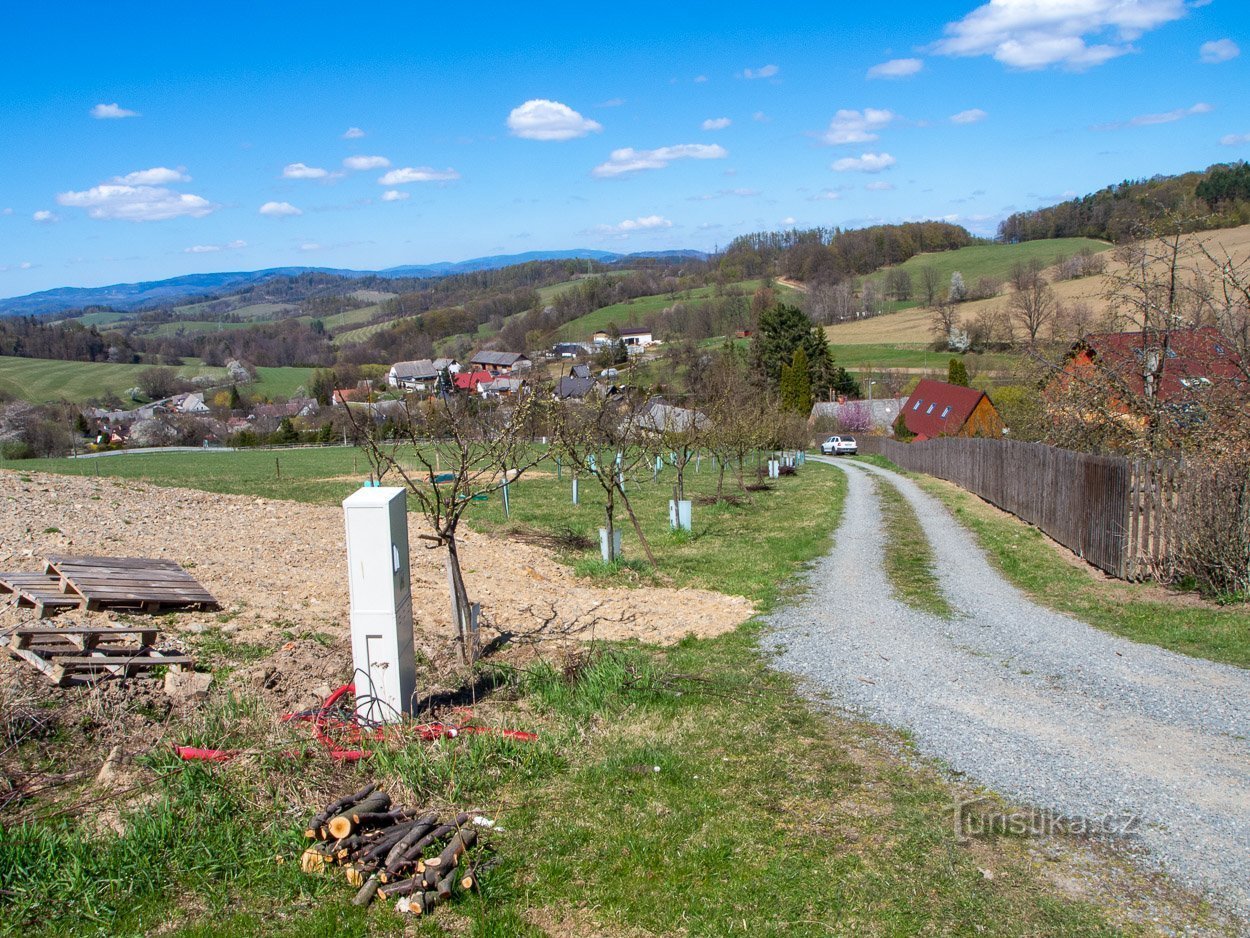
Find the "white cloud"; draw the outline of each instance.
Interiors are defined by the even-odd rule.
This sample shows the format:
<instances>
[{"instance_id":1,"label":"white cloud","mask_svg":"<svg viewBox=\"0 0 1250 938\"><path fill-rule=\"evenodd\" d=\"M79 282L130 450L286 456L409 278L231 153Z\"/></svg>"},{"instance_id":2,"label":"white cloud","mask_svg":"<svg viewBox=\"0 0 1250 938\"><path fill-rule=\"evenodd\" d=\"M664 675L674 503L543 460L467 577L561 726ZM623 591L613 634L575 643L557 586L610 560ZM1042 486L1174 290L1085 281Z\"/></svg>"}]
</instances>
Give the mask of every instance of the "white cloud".
<instances>
[{"instance_id":1,"label":"white cloud","mask_svg":"<svg viewBox=\"0 0 1250 938\"><path fill-rule=\"evenodd\" d=\"M688 201L709 201L720 198L729 197L752 198L760 195L761 191L756 189L741 187L730 189L721 189L714 193L692 196L688 197Z\"/></svg>"},{"instance_id":2,"label":"white cloud","mask_svg":"<svg viewBox=\"0 0 1250 938\"><path fill-rule=\"evenodd\" d=\"M164 167L155 167L150 169L132 172L124 176L114 177L111 181L121 185L144 186L142 185L160 186L178 182L187 182L191 179L182 168L176 170Z\"/></svg>"},{"instance_id":3,"label":"white cloud","mask_svg":"<svg viewBox=\"0 0 1250 938\"><path fill-rule=\"evenodd\" d=\"M931 51L949 56L971 56L990 55L1008 68L1037 69L1058 65L1075 71L1092 67L1134 50L1132 42L1146 32L1187 15L1186 0L991 0L945 28L946 37L933 45ZM1087 46L1086 36L1095 43Z\"/></svg>"},{"instance_id":4,"label":"white cloud","mask_svg":"<svg viewBox=\"0 0 1250 938\"><path fill-rule=\"evenodd\" d=\"M107 104L99 103L94 106L90 111L90 115L96 119L117 119L135 117L140 116L138 112L122 108L116 103Z\"/></svg>"},{"instance_id":5,"label":"white cloud","mask_svg":"<svg viewBox=\"0 0 1250 938\"><path fill-rule=\"evenodd\" d=\"M908 77L914 75L923 69L923 61L918 58L894 59L875 65L868 69L867 78L885 78L892 79Z\"/></svg>"},{"instance_id":6,"label":"white cloud","mask_svg":"<svg viewBox=\"0 0 1250 938\"><path fill-rule=\"evenodd\" d=\"M890 110L867 108L862 112L857 110L841 109L837 111L828 128L821 138L826 144L839 145L869 142L878 139L879 135L876 131L882 129L896 118Z\"/></svg>"},{"instance_id":7,"label":"white cloud","mask_svg":"<svg viewBox=\"0 0 1250 938\"><path fill-rule=\"evenodd\" d=\"M830 166L834 171L841 172L855 171L857 172L876 173L895 165L896 159L887 153L865 153L857 158L849 157L837 160Z\"/></svg>"},{"instance_id":8,"label":"white cloud","mask_svg":"<svg viewBox=\"0 0 1250 938\"><path fill-rule=\"evenodd\" d=\"M949 118L952 123L961 124L969 124L981 121L988 117L987 111L977 108L973 108L956 113Z\"/></svg>"},{"instance_id":9,"label":"white cloud","mask_svg":"<svg viewBox=\"0 0 1250 938\"><path fill-rule=\"evenodd\" d=\"M14 265L0 265L0 272L8 272L20 270L23 271L32 269L34 266L30 261L24 261Z\"/></svg>"},{"instance_id":10,"label":"white cloud","mask_svg":"<svg viewBox=\"0 0 1250 938\"><path fill-rule=\"evenodd\" d=\"M796 218L792 216L788 216L780 220L780 224L784 226L794 226L797 222Z\"/></svg>"},{"instance_id":11,"label":"white cloud","mask_svg":"<svg viewBox=\"0 0 1250 938\"><path fill-rule=\"evenodd\" d=\"M642 170L660 169L665 167L672 161L682 159L720 159L728 157L728 151L719 145L684 144L648 150L637 150L633 148L623 148L612 151L608 161L595 167L592 171L593 176L601 178L610 177Z\"/></svg>"},{"instance_id":12,"label":"white cloud","mask_svg":"<svg viewBox=\"0 0 1250 938\"><path fill-rule=\"evenodd\" d=\"M225 250L232 250L241 249L247 247L247 242L242 240L235 240L222 245L210 244L205 244L195 245L184 249L184 253L194 254L213 253L219 252Z\"/></svg>"},{"instance_id":13,"label":"white cloud","mask_svg":"<svg viewBox=\"0 0 1250 938\"><path fill-rule=\"evenodd\" d=\"M1243 134L1228 134L1221 137L1219 142L1223 145L1228 146L1237 146L1250 144L1250 132Z\"/></svg>"},{"instance_id":14,"label":"white cloud","mask_svg":"<svg viewBox=\"0 0 1250 938\"><path fill-rule=\"evenodd\" d=\"M833 201L841 199L841 194L834 190L826 188L817 193L807 196L807 201Z\"/></svg>"},{"instance_id":15,"label":"white cloud","mask_svg":"<svg viewBox=\"0 0 1250 938\"><path fill-rule=\"evenodd\" d=\"M363 138L366 134L360 127L350 127L341 135L342 139L358 139Z\"/></svg>"},{"instance_id":16,"label":"white cloud","mask_svg":"<svg viewBox=\"0 0 1250 938\"><path fill-rule=\"evenodd\" d=\"M114 182L99 185L84 191L68 191L57 195L57 202L64 206L84 208L90 217L103 220L121 220L139 222L168 220L181 217L203 217L218 208L201 196L188 193L179 193L161 186L125 184Z\"/></svg>"},{"instance_id":17,"label":"white cloud","mask_svg":"<svg viewBox=\"0 0 1250 938\"><path fill-rule=\"evenodd\" d=\"M1236 58L1240 53L1239 45L1230 39L1225 39L1205 42L1200 47L1200 60L1206 64L1216 64Z\"/></svg>"},{"instance_id":18,"label":"white cloud","mask_svg":"<svg viewBox=\"0 0 1250 938\"><path fill-rule=\"evenodd\" d=\"M32 215L32 220L39 223L54 223L59 221L59 217L54 213L48 210L37 210Z\"/></svg>"},{"instance_id":19,"label":"white cloud","mask_svg":"<svg viewBox=\"0 0 1250 938\"><path fill-rule=\"evenodd\" d=\"M378 184L386 186L391 186L412 183L443 181L451 181L459 179L460 175L456 170L449 168L440 171L429 167L403 167L391 171L378 178Z\"/></svg>"},{"instance_id":20,"label":"white cloud","mask_svg":"<svg viewBox=\"0 0 1250 938\"><path fill-rule=\"evenodd\" d=\"M894 184L883 181L873 181L865 185L864 188L869 191L892 191L896 188Z\"/></svg>"},{"instance_id":21,"label":"white cloud","mask_svg":"<svg viewBox=\"0 0 1250 938\"><path fill-rule=\"evenodd\" d=\"M706 83L708 80L707 76L702 74L697 76L693 79L693 83Z\"/></svg>"},{"instance_id":22,"label":"white cloud","mask_svg":"<svg viewBox=\"0 0 1250 938\"><path fill-rule=\"evenodd\" d=\"M0 215L6 216L10 216L14 214L14 211L11 207L7 207L0 211Z\"/></svg>"},{"instance_id":23,"label":"white cloud","mask_svg":"<svg viewBox=\"0 0 1250 938\"><path fill-rule=\"evenodd\" d=\"M513 135L526 139L545 141L562 141L584 136L590 133L603 131L602 124L587 118L563 103L546 99L532 99L514 108L507 118L507 126Z\"/></svg>"},{"instance_id":24,"label":"white cloud","mask_svg":"<svg viewBox=\"0 0 1250 938\"><path fill-rule=\"evenodd\" d=\"M300 245L300 250L307 252L316 251L321 249L321 244L314 242L307 242Z\"/></svg>"},{"instance_id":25,"label":"white cloud","mask_svg":"<svg viewBox=\"0 0 1250 938\"><path fill-rule=\"evenodd\" d=\"M622 106L626 103L624 98L616 97L599 103L596 107L605 108L613 108Z\"/></svg>"},{"instance_id":26,"label":"white cloud","mask_svg":"<svg viewBox=\"0 0 1250 938\"><path fill-rule=\"evenodd\" d=\"M702 122L701 126L704 131L720 130L729 127L732 123L731 118L725 117L707 119Z\"/></svg>"},{"instance_id":27,"label":"white cloud","mask_svg":"<svg viewBox=\"0 0 1250 938\"><path fill-rule=\"evenodd\" d=\"M760 123L769 123L771 120L765 112L761 111L755 111L752 116L753 120Z\"/></svg>"},{"instance_id":28,"label":"white cloud","mask_svg":"<svg viewBox=\"0 0 1250 938\"><path fill-rule=\"evenodd\" d=\"M392 189L383 193L381 200L385 202L393 202L410 198L410 193L398 190Z\"/></svg>"},{"instance_id":29,"label":"white cloud","mask_svg":"<svg viewBox=\"0 0 1250 938\"><path fill-rule=\"evenodd\" d=\"M303 214L302 210L287 202L270 201L263 204L258 210L260 214L273 217L299 216Z\"/></svg>"},{"instance_id":30,"label":"white cloud","mask_svg":"<svg viewBox=\"0 0 1250 938\"><path fill-rule=\"evenodd\" d=\"M368 170L389 167L391 164L389 159L381 156L353 156L343 159L343 166L350 170Z\"/></svg>"},{"instance_id":31,"label":"white cloud","mask_svg":"<svg viewBox=\"0 0 1250 938\"><path fill-rule=\"evenodd\" d=\"M284 178L295 179L317 179L324 178L329 175L329 172L323 168L308 166L300 161L295 163L288 164L283 168L282 175Z\"/></svg>"},{"instance_id":32,"label":"white cloud","mask_svg":"<svg viewBox=\"0 0 1250 938\"><path fill-rule=\"evenodd\" d=\"M628 233L640 231L667 229L673 227L673 222L659 215L650 215L632 219L626 219L615 225L600 225L597 230L606 233Z\"/></svg>"},{"instance_id":33,"label":"white cloud","mask_svg":"<svg viewBox=\"0 0 1250 938\"><path fill-rule=\"evenodd\" d=\"M778 74L780 70L779 66L773 64L769 64L756 69L746 68L742 74L745 79L754 79L769 78Z\"/></svg>"},{"instance_id":34,"label":"white cloud","mask_svg":"<svg viewBox=\"0 0 1250 938\"><path fill-rule=\"evenodd\" d=\"M1204 102L1199 102L1187 108L1178 108L1165 112L1140 115L1134 117L1127 121L1113 122L1094 126L1095 130L1113 130L1128 127L1150 126L1174 122L1189 116L1205 114L1214 110L1213 106Z\"/></svg>"}]
</instances>

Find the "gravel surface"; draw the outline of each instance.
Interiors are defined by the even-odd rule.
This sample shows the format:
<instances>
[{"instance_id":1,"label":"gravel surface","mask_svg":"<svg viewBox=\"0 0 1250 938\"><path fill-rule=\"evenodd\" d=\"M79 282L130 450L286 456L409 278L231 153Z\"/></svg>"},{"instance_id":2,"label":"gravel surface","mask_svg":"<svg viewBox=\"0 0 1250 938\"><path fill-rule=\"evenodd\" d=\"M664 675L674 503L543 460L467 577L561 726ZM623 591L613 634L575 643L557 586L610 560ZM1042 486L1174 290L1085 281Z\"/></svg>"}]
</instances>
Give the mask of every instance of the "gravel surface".
<instances>
[{"instance_id":1,"label":"gravel surface","mask_svg":"<svg viewBox=\"0 0 1250 938\"><path fill-rule=\"evenodd\" d=\"M1133 838L1158 865L1186 885L1204 891L1217 904L1250 918L1250 672L1115 637L1036 604L1005 580L942 505L904 477L865 463L832 462L848 475L849 493L835 548L810 572L810 592L800 603L772 614L771 642L781 668L809 679L852 710L912 732L918 749L1010 799ZM882 567L884 532L872 475L898 488L915 510L936 557L935 571L955 616L948 621L913 609L894 599Z\"/></svg>"}]
</instances>

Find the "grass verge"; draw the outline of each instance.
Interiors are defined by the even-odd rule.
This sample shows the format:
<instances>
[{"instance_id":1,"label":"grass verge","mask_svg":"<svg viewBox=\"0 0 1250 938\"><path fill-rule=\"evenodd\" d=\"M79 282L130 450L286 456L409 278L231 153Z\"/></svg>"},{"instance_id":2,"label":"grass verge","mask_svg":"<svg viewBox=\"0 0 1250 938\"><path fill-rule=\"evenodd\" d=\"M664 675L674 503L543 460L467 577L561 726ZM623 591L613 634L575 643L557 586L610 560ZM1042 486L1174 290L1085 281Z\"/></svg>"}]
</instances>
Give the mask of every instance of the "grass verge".
<instances>
[{"instance_id":1,"label":"grass verge","mask_svg":"<svg viewBox=\"0 0 1250 938\"><path fill-rule=\"evenodd\" d=\"M1013 584L1044 605L1066 613L1105 631L1188 655L1250 668L1250 608L1212 606L1191 594L1174 593L1156 585L1131 583L1108 579L1068 554L1036 528L998 509L953 484L919 474L904 473L945 504L956 519L971 531L991 561ZM869 455L857 458L899 472L903 471L885 457Z\"/></svg>"},{"instance_id":2,"label":"grass verge","mask_svg":"<svg viewBox=\"0 0 1250 938\"><path fill-rule=\"evenodd\" d=\"M933 570L934 558L933 552L916 515L910 505L897 489L885 479L874 478L873 482L882 508L886 539L883 562L884 570L897 598L913 608L944 618L949 618L953 611L945 598Z\"/></svg>"}]
</instances>

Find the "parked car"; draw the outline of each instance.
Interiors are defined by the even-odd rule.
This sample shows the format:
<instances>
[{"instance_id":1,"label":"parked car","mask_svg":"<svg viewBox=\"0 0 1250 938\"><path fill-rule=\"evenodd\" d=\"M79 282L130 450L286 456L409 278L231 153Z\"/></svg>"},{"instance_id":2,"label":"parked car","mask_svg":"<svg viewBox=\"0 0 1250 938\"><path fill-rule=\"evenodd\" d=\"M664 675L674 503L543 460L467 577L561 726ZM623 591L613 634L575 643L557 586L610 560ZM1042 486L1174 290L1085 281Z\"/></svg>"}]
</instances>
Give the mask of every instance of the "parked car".
<instances>
[{"instance_id":1,"label":"parked car","mask_svg":"<svg viewBox=\"0 0 1250 938\"><path fill-rule=\"evenodd\" d=\"M856 455L858 449L856 440L850 435L833 435L821 443L821 452L825 455Z\"/></svg>"}]
</instances>

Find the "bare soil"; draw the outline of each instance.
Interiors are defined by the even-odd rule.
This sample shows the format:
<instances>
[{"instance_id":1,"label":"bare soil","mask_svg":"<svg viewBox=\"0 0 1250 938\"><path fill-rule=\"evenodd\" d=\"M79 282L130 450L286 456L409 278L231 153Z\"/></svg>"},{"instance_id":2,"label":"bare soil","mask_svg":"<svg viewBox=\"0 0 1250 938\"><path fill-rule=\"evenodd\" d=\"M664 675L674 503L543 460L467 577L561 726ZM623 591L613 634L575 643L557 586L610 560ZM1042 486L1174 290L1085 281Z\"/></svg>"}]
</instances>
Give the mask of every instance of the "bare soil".
<instances>
[{"instance_id":1,"label":"bare soil","mask_svg":"<svg viewBox=\"0 0 1250 938\"><path fill-rule=\"evenodd\" d=\"M348 598L342 512L338 508L147 485L130 481L0 471L0 570L40 571L44 555L59 553L154 557L175 560L191 572L222 603L222 612L184 612L159 617L160 628L176 643L195 650L205 635L223 635L228 643L227 658L274 702L289 705L350 669ZM688 635L710 637L733 629L756 611L748 599L698 589L602 588L586 584L543 547L463 530L460 551L470 596L483 605L484 643L506 631L521 646L543 640L631 639L654 644L673 643ZM427 549L417 536L425 529L421 517L410 514L411 568L417 653L427 662L446 661L451 649L451 629L443 551ZM0 631L31 620L32 611L0 604ZM58 620L102 624L122 618L112 613L70 612ZM0 682L8 683L18 670L33 672L27 665L5 659L0 662Z\"/></svg>"}]
</instances>

